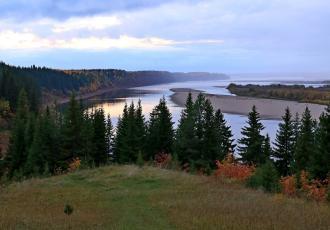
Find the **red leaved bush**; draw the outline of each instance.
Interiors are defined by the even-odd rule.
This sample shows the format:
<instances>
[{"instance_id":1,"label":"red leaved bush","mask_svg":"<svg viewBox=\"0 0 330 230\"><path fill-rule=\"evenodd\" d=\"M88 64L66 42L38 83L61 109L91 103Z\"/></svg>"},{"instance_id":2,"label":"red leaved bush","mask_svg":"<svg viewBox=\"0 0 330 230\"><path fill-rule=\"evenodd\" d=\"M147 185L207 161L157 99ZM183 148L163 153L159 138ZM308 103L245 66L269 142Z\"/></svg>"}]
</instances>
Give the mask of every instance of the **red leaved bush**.
<instances>
[{"instance_id":1,"label":"red leaved bush","mask_svg":"<svg viewBox=\"0 0 330 230\"><path fill-rule=\"evenodd\" d=\"M224 177L238 180L243 181L249 178L253 173L255 169L255 167L238 163L236 163L233 155L232 154L228 154L225 159L221 162L220 161L216 161L217 169L215 173L216 176L222 176Z\"/></svg>"},{"instance_id":2,"label":"red leaved bush","mask_svg":"<svg viewBox=\"0 0 330 230\"><path fill-rule=\"evenodd\" d=\"M159 153L155 155L155 159L154 162L157 167L164 168L168 168L170 165L172 159L171 154L167 154L167 153L162 152L160 153Z\"/></svg>"},{"instance_id":3,"label":"red leaved bush","mask_svg":"<svg viewBox=\"0 0 330 230\"><path fill-rule=\"evenodd\" d=\"M329 180L309 180L308 178L308 174L306 171L302 171L299 176L300 186L300 188L296 188L298 187L297 180L297 176L294 175L281 178L280 182L282 186L282 193L289 196L293 196L302 195L310 199L318 201L325 201L327 196L327 189L329 182Z\"/></svg>"},{"instance_id":4,"label":"red leaved bush","mask_svg":"<svg viewBox=\"0 0 330 230\"><path fill-rule=\"evenodd\" d=\"M293 176L285 176L287 177L283 177L280 179L280 183L282 188L282 192L284 195L291 196L295 196L297 195L297 191L296 178Z\"/></svg>"}]
</instances>

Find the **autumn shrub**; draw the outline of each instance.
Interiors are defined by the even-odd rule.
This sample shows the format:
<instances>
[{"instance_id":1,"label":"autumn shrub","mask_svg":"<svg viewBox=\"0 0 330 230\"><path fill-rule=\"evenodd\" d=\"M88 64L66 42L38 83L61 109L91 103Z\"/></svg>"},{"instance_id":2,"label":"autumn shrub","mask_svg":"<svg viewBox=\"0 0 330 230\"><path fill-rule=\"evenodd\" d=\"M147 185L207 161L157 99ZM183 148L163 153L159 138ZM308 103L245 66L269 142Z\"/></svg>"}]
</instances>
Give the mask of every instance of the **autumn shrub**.
<instances>
[{"instance_id":1,"label":"autumn shrub","mask_svg":"<svg viewBox=\"0 0 330 230\"><path fill-rule=\"evenodd\" d=\"M243 181L247 180L253 173L255 169L254 166L244 165L245 164L236 163L233 155L232 154L228 154L225 159L221 162L220 161L216 161L217 168L214 175L237 180L242 181Z\"/></svg>"},{"instance_id":2,"label":"autumn shrub","mask_svg":"<svg viewBox=\"0 0 330 230\"><path fill-rule=\"evenodd\" d=\"M301 171L301 172L295 175L289 176L283 178L282 177L280 181L282 192L282 193L288 196L298 196L305 197L312 200L319 201L324 201L326 200L328 195L327 192L327 188L329 184L328 180L322 180L324 181L314 179L310 180L309 177L308 173L305 171Z\"/></svg>"},{"instance_id":3,"label":"autumn shrub","mask_svg":"<svg viewBox=\"0 0 330 230\"><path fill-rule=\"evenodd\" d=\"M73 172L80 168L81 164L81 160L77 157L78 158L71 159L73 160L69 163L68 172Z\"/></svg>"},{"instance_id":4,"label":"autumn shrub","mask_svg":"<svg viewBox=\"0 0 330 230\"><path fill-rule=\"evenodd\" d=\"M306 171L302 171L300 174L301 190L301 191L307 198L318 201L325 201L327 197L327 189L329 182L326 178L326 180L320 180L312 179L314 180L309 180L309 176L307 172Z\"/></svg>"},{"instance_id":5,"label":"autumn shrub","mask_svg":"<svg viewBox=\"0 0 330 230\"><path fill-rule=\"evenodd\" d=\"M156 154L154 159L154 163L157 167L164 168L169 168L171 163L172 158L171 155L171 154L161 152L161 153Z\"/></svg>"},{"instance_id":6,"label":"autumn shrub","mask_svg":"<svg viewBox=\"0 0 330 230\"><path fill-rule=\"evenodd\" d=\"M296 178L293 176L285 176L287 177L282 177L280 180L281 190L283 194L292 197L297 195L297 187Z\"/></svg>"},{"instance_id":7,"label":"autumn shrub","mask_svg":"<svg viewBox=\"0 0 330 230\"><path fill-rule=\"evenodd\" d=\"M247 182L247 186L254 188L261 188L267 192L276 192L280 190L279 183L279 177L275 167L271 161L269 161L257 168L254 174L249 178Z\"/></svg>"}]
</instances>

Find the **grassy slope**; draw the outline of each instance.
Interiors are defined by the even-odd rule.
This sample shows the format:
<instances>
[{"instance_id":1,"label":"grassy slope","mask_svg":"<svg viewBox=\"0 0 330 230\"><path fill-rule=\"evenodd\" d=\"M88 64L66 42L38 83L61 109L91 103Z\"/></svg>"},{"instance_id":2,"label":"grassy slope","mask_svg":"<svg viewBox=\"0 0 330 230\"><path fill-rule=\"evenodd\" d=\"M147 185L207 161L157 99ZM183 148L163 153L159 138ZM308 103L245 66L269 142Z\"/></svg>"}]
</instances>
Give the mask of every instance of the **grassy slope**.
<instances>
[{"instance_id":1,"label":"grassy slope","mask_svg":"<svg viewBox=\"0 0 330 230\"><path fill-rule=\"evenodd\" d=\"M319 204L296 199L288 199L278 195L265 194L259 191L253 191L233 183L223 183L211 177L194 176L179 172L158 169L148 167L141 169L134 166L113 166L97 169L80 171L72 174L44 179L34 179L20 183L16 183L0 190L0 229L160 229L300 229L327 229L330 225L330 206L323 204ZM72 215L68 217L63 212L64 206L67 202L75 208Z\"/></svg>"}]
</instances>

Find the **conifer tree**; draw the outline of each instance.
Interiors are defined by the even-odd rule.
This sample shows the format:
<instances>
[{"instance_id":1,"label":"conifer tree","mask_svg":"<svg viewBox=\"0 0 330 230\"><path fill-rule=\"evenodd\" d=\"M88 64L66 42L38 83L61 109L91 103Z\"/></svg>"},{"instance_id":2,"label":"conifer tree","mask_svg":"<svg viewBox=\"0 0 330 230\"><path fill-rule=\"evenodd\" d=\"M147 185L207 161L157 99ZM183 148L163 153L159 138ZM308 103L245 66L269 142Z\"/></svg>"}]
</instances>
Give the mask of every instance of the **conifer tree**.
<instances>
[{"instance_id":1,"label":"conifer tree","mask_svg":"<svg viewBox=\"0 0 330 230\"><path fill-rule=\"evenodd\" d=\"M217 141L217 134L215 125L215 121L214 110L212 106L210 100L206 99L203 106L204 108L202 119L203 119L203 135L201 141L201 145L202 149L200 153L200 166L206 169L211 168L209 169L216 167L215 162L217 159L218 150L216 145Z\"/></svg>"},{"instance_id":2,"label":"conifer tree","mask_svg":"<svg viewBox=\"0 0 330 230\"><path fill-rule=\"evenodd\" d=\"M223 115L220 109L216 111L215 116L215 127L217 138L216 136L217 150L217 160L223 160L229 152L233 152L235 147L233 143L233 136L231 131L231 127L227 125Z\"/></svg>"},{"instance_id":3,"label":"conifer tree","mask_svg":"<svg viewBox=\"0 0 330 230\"><path fill-rule=\"evenodd\" d=\"M25 133L25 144L27 149L29 149L31 146L33 141L34 133L35 124L36 120L35 115L34 113L29 113L28 119L26 124Z\"/></svg>"},{"instance_id":4,"label":"conifer tree","mask_svg":"<svg viewBox=\"0 0 330 230\"><path fill-rule=\"evenodd\" d=\"M293 121L293 138L294 136L293 141L294 148L295 150L296 146L299 136L300 132L301 121L299 115L299 113L296 113L294 118Z\"/></svg>"},{"instance_id":5,"label":"conifer tree","mask_svg":"<svg viewBox=\"0 0 330 230\"><path fill-rule=\"evenodd\" d=\"M238 141L239 145L238 149L241 157L241 160L245 163L250 164L254 164L259 165L265 163L265 157L263 153L262 145L263 145L264 138L261 134L261 132L264 128L260 120L261 120L258 112L257 111L254 105L252 109L248 116L247 126L243 127L242 132L241 132L243 137Z\"/></svg>"},{"instance_id":6,"label":"conifer tree","mask_svg":"<svg viewBox=\"0 0 330 230\"><path fill-rule=\"evenodd\" d=\"M49 172L42 172L47 174L50 173L54 173L55 170L58 166L60 146L59 138L60 136L59 132L59 128L56 124L56 121L54 115L50 110L48 106L47 105L46 111L42 115L40 119L41 119L41 124L40 128L41 128L40 132L42 141L42 149L44 157L44 159L46 162L45 169L49 170L47 171Z\"/></svg>"},{"instance_id":7,"label":"conifer tree","mask_svg":"<svg viewBox=\"0 0 330 230\"><path fill-rule=\"evenodd\" d=\"M149 158L153 158L157 153L172 153L173 149L174 134L172 118L171 114L167 106L164 96L160 101L158 105L154 108L150 115L150 118L148 126L147 139L147 144L148 148L147 149Z\"/></svg>"},{"instance_id":8,"label":"conifer tree","mask_svg":"<svg viewBox=\"0 0 330 230\"><path fill-rule=\"evenodd\" d=\"M20 93L18 98L17 107L17 112L14 123L15 125L13 129L12 134L10 139L9 150L7 155L5 161L9 169L8 176L13 178L14 174L22 176L28 153L28 148L26 145L29 139L26 135L26 126L29 115L29 106L28 102L27 95L24 89Z\"/></svg>"},{"instance_id":9,"label":"conifer tree","mask_svg":"<svg viewBox=\"0 0 330 230\"><path fill-rule=\"evenodd\" d=\"M295 148L294 158L295 162L295 169L299 171L298 172L302 170L306 170L309 166L310 165L311 157L314 153L315 149L315 127L316 123L313 119L311 115L310 111L307 106L302 116L301 123L300 132Z\"/></svg>"},{"instance_id":10,"label":"conifer tree","mask_svg":"<svg viewBox=\"0 0 330 230\"><path fill-rule=\"evenodd\" d=\"M126 103L123 110L123 112L122 117L119 118L117 123L116 134L114 142L114 160L119 163L129 163L130 161L129 152L127 151L128 145L128 108Z\"/></svg>"},{"instance_id":11,"label":"conifer tree","mask_svg":"<svg viewBox=\"0 0 330 230\"><path fill-rule=\"evenodd\" d=\"M197 139L195 133L196 132L195 125L195 119L196 115L195 114L194 103L192 99L192 95L193 94L189 93L186 102L185 107L182 111L177 130L176 131L175 152L177 153L179 161L186 163L190 162L192 160L193 156L197 155L197 144L198 146Z\"/></svg>"},{"instance_id":12,"label":"conifer tree","mask_svg":"<svg viewBox=\"0 0 330 230\"><path fill-rule=\"evenodd\" d=\"M104 111L103 109L98 109L94 112L93 121L93 132L94 130L93 136L94 152L92 156L93 160L93 161L97 167L101 165L106 163L108 159L108 151L107 142L106 131L107 133L106 127Z\"/></svg>"},{"instance_id":13,"label":"conifer tree","mask_svg":"<svg viewBox=\"0 0 330 230\"><path fill-rule=\"evenodd\" d=\"M276 135L276 139L274 143L275 148L274 151L272 155L275 159L275 165L280 175L285 176L289 175L292 171L293 157L294 153L295 141L295 136L294 123L293 123L291 114L289 108L286 108L284 116L282 116L282 123L279 124L279 128Z\"/></svg>"},{"instance_id":14,"label":"conifer tree","mask_svg":"<svg viewBox=\"0 0 330 230\"><path fill-rule=\"evenodd\" d=\"M311 158L311 163L309 169L309 170L314 178L322 179L326 179L330 174L330 118L330 105L328 105L325 112L321 115L319 125L317 132L316 145L316 149L313 154Z\"/></svg>"},{"instance_id":15,"label":"conifer tree","mask_svg":"<svg viewBox=\"0 0 330 230\"><path fill-rule=\"evenodd\" d=\"M83 117L81 106L76 100L74 94L72 94L68 107L64 115L64 119L63 126L61 131L62 135L62 157L63 161L78 157L83 157L83 150L82 143L83 145L83 140L81 132Z\"/></svg>"},{"instance_id":16,"label":"conifer tree","mask_svg":"<svg viewBox=\"0 0 330 230\"><path fill-rule=\"evenodd\" d=\"M146 144L146 124L144 116L142 111L141 100L139 100L135 111L135 130L134 135L135 137L136 149L135 151L143 153L147 150L145 150Z\"/></svg>"},{"instance_id":17,"label":"conifer tree","mask_svg":"<svg viewBox=\"0 0 330 230\"><path fill-rule=\"evenodd\" d=\"M94 108L89 111L84 112L83 117L83 123L81 132L82 140L83 140L82 149L81 160L85 163L91 165L89 166L94 166L93 157L92 157L95 152L95 146L93 141L94 135L94 124L93 126L94 116L95 111Z\"/></svg>"},{"instance_id":18,"label":"conifer tree","mask_svg":"<svg viewBox=\"0 0 330 230\"><path fill-rule=\"evenodd\" d=\"M273 150L271 146L269 134L268 136L268 133L264 139L263 144L263 152L264 160L262 161L266 162L266 161L270 160L271 155L273 155Z\"/></svg>"},{"instance_id":19,"label":"conifer tree","mask_svg":"<svg viewBox=\"0 0 330 230\"><path fill-rule=\"evenodd\" d=\"M24 167L24 174L28 176L37 176L43 174L45 169L46 161L44 154L44 148L42 148L46 145L43 143L42 128L42 119L43 118L39 117L36 122L34 135L32 144L30 149L29 150L27 159L26 163Z\"/></svg>"}]
</instances>

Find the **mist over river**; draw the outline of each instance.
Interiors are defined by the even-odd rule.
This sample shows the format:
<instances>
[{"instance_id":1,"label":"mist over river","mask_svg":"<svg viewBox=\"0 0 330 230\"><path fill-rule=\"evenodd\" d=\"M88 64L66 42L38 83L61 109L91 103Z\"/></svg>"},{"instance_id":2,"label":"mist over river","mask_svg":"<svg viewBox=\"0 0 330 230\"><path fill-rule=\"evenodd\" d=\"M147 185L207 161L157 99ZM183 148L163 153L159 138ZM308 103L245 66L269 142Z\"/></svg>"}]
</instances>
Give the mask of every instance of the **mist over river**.
<instances>
[{"instance_id":1,"label":"mist over river","mask_svg":"<svg viewBox=\"0 0 330 230\"><path fill-rule=\"evenodd\" d=\"M286 78L277 78L281 80L264 80L259 76L253 77L253 75L248 77L240 75L235 75L226 80L202 81L192 81L172 83L138 87L127 89L115 90L86 100L88 107L103 108L107 114L110 114L114 126L117 124L118 118L122 113L125 103L137 103L140 98L141 100L144 115L147 120L153 108L163 96L167 99L169 109L172 114L172 119L176 128L181 112L182 108L171 101L170 96L174 93L169 89L178 88L188 88L202 91L206 93L218 95L232 95L226 88L230 83L245 84L255 84L264 85L278 83L283 83L284 79L286 84L294 84L300 81L306 81L305 76L300 78L296 76L290 83L290 79ZM228 124L231 126L234 137L237 141L241 136L241 129L246 124L247 116L234 114L224 113L225 118ZM263 134L268 133L272 141L274 141L279 122L279 120L275 120L268 119L261 121L265 127ZM318 87L323 84L313 82L309 83L304 82L305 85Z\"/></svg>"}]
</instances>

